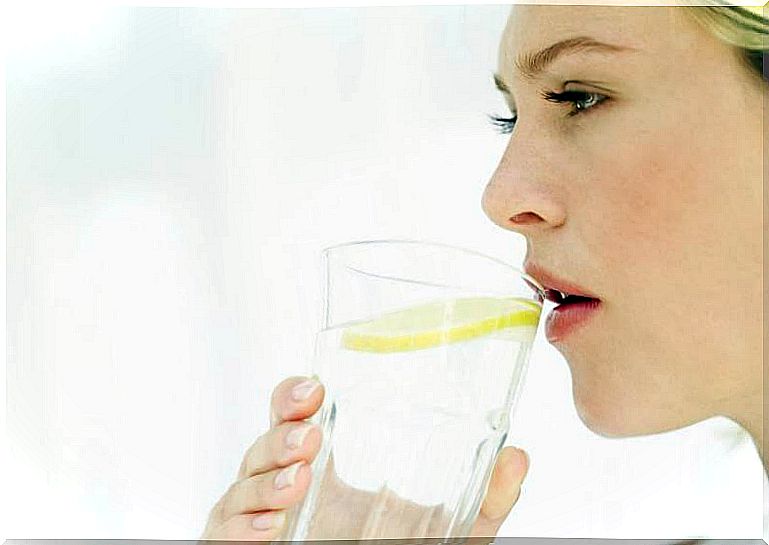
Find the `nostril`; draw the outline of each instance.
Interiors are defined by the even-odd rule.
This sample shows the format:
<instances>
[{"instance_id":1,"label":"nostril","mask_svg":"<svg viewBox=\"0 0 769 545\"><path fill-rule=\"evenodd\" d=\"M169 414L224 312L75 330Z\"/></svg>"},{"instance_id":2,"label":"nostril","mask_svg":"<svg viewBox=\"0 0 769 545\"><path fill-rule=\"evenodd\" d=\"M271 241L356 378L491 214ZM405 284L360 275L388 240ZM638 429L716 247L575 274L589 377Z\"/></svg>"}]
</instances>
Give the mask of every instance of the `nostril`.
<instances>
[{"instance_id":1,"label":"nostril","mask_svg":"<svg viewBox=\"0 0 769 545\"><path fill-rule=\"evenodd\" d=\"M536 223L543 220L542 218L536 214L531 212L526 212L517 214L509 218L509 221L515 224L525 224Z\"/></svg>"}]
</instances>

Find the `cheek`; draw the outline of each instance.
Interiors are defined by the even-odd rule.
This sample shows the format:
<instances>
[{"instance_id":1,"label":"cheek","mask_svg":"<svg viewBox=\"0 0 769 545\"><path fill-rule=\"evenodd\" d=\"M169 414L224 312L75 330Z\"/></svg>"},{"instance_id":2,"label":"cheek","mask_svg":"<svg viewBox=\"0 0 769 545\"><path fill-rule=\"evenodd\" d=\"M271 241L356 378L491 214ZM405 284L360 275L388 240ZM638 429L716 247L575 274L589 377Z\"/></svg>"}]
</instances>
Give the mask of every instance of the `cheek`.
<instances>
[{"instance_id":1,"label":"cheek","mask_svg":"<svg viewBox=\"0 0 769 545\"><path fill-rule=\"evenodd\" d=\"M677 249L685 232L684 216L690 215L697 199L695 187L691 180L697 175L687 166L689 162L658 143L630 149L619 149L614 157L625 158L608 164L609 168L602 173L604 191L596 198L592 213L588 212L596 231L603 234L600 245L610 245L612 256L619 262L629 263L628 259L656 260L667 252L662 249Z\"/></svg>"},{"instance_id":2,"label":"cheek","mask_svg":"<svg viewBox=\"0 0 769 545\"><path fill-rule=\"evenodd\" d=\"M607 266L619 273L628 272L629 263L654 278L687 277L686 285L711 293L705 286L716 282L733 280L733 260L743 267L750 262L751 267L761 260L760 235L762 230L761 185L762 128L713 96L712 104L722 104L722 108L712 108L703 116L702 103L669 100L657 106L615 111L610 126L602 127L595 141L585 143L584 148L590 150L581 168L590 174L581 181L585 196L580 207L590 233L583 233L593 256L608 256ZM623 135L612 139L604 135ZM632 285L638 290L644 285Z\"/></svg>"},{"instance_id":3,"label":"cheek","mask_svg":"<svg viewBox=\"0 0 769 545\"><path fill-rule=\"evenodd\" d=\"M660 122L658 128L637 131L606 149L601 158L593 157L593 164L602 165L592 181L595 192L584 202L585 232L580 234L589 246L590 256L607 271L607 289L610 294L622 295L635 294L648 301L680 300L684 308L670 309L671 305L663 305L671 314L671 320L692 321L688 311L693 309L709 316L724 315L719 306L750 306L755 294L752 286L762 273L762 219L761 200L756 198L756 187L761 184L757 160L760 140L742 126L730 126L726 118L719 125L724 131L719 137L712 123L699 122L692 116L681 115L680 125ZM738 295L730 286L743 286Z\"/></svg>"},{"instance_id":4,"label":"cheek","mask_svg":"<svg viewBox=\"0 0 769 545\"><path fill-rule=\"evenodd\" d=\"M609 434L671 428L710 414L714 402L738 391L744 370L735 363L745 360L745 346L759 338L762 262L762 216L760 192L762 135L755 122L749 123L725 109L708 111L707 119L696 106L670 102L640 113L617 109L596 133L585 131L578 160L571 157L576 172L569 197L574 248L579 249L575 258L587 263L596 276L596 288L606 301L605 316L581 339L575 339L564 355L572 368L575 399L583 419Z\"/></svg>"},{"instance_id":5,"label":"cheek","mask_svg":"<svg viewBox=\"0 0 769 545\"><path fill-rule=\"evenodd\" d=\"M700 252L706 235L699 219L708 198L700 181L706 166L702 158L676 144L683 135L662 131L635 134L617 142L600 158L593 158L593 165L601 165L600 172L594 171L590 184L594 189L588 199L584 200L584 218L574 222L583 231L577 235L585 243L590 260L595 264L601 294L607 305L601 341L593 348L608 347L613 357L602 358L602 372L595 376L609 380L621 392L624 381L642 389L642 398L651 393L642 386L651 378L674 373L669 356L679 348L677 328L689 318L686 297L687 282L701 283L706 281L706 275L697 281L694 277L702 274ZM597 355L590 349L583 359L596 361ZM669 357L659 357L661 349Z\"/></svg>"},{"instance_id":6,"label":"cheek","mask_svg":"<svg viewBox=\"0 0 769 545\"><path fill-rule=\"evenodd\" d=\"M626 295L630 291L648 295L650 288L659 296L672 297L681 290L681 279L688 278L688 285L698 277L707 278L702 269L704 252L709 252L721 243L723 237L713 219L719 215L717 208L721 200L714 175L723 169L716 157L697 145L691 130L664 124L653 130L637 130L602 150L601 157L592 157L591 164L600 166L587 186L594 188L584 203L584 232L580 235L587 245L590 255L603 265L607 275L605 288L611 293Z\"/></svg>"},{"instance_id":7,"label":"cheek","mask_svg":"<svg viewBox=\"0 0 769 545\"><path fill-rule=\"evenodd\" d=\"M751 288L760 273L761 212L753 193L754 167L743 168L739 154L718 139L711 129L683 119L684 128L662 123L653 131L637 131L603 149L600 155L591 157L590 165L597 165L583 183L592 190L580 199L580 216L573 222L593 264L607 304L604 320L571 353L576 402L581 404L586 418L601 421L609 430L626 420L630 428L674 425L676 421L668 421L661 415L677 413L681 419L702 415L709 402L735 387L736 365L744 345L745 330L753 334L750 324L761 322L745 310L756 307L757 292Z\"/></svg>"}]
</instances>

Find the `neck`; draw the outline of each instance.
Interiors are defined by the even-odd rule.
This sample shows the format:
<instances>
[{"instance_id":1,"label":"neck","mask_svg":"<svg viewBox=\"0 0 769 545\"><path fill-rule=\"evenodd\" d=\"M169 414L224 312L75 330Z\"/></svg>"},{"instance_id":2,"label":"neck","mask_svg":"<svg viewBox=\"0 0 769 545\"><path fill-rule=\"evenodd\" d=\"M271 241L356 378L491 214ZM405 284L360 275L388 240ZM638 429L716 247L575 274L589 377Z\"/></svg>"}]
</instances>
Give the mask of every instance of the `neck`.
<instances>
[{"instance_id":1,"label":"neck","mask_svg":"<svg viewBox=\"0 0 769 545\"><path fill-rule=\"evenodd\" d=\"M745 427L753 440L755 446L762 461L765 473L769 474L769 459L766 455L769 451L769 436L763 432L763 422L759 414L758 422L751 424L750 428L746 426Z\"/></svg>"},{"instance_id":2,"label":"neck","mask_svg":"<svg viewBox=\"0 0 769 545\"><path fill-rule=\"evenodd\" d=\"M765 403L764 392L769 393L769 363L764 361L762 343L757 342L755 350L737 359L746 362L746 366L740 370L742 384L734 386L729 399L723 399L720 414L728 417L742 427L750 436L761 460L765 473L769 476L769 433L764 432L765 422ZM763 335L763 329L756 331L756 336ZM769 293L762 296L769 302ZM766 415L769 416L769 410Z\"/></svg>"},{"instance_id":3,"label":"neck","mask_svg":"<svg viewBox=\"0 0 769 545\"><path fill-rule=\"evenodd\" d=\"M731 418L743 427L751 437L756 448L763 465L765 473L769 474L769 459L766 454L769 454L769 434L764 434L764 415L763 406L764 404L763 395L758 395L749 400L745 399L745 405L742 410L731 415Z\"/></svg>"}]
</instances>

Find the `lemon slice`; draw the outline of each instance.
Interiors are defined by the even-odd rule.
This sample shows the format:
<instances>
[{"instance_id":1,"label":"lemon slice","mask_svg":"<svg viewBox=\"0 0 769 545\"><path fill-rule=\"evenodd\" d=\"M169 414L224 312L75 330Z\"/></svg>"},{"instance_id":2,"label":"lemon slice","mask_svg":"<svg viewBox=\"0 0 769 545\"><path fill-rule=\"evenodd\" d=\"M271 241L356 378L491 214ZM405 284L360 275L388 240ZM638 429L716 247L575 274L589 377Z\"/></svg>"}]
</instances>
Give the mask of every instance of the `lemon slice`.
<instances>
[{"instance_id":1,"label":"lemon slice","mask_svg":"<svg viewBox=\"0 0 769 545\"><path fill-rule=\"evenodd\" d=\"M525 338L530 339L536 328L541 311L541 305L527 299L509 298L477 297L437 301L385 314L373 320L353 325L343 331L341 341L343 347L350 350L381 353L409 351L469 340L494 333L510 333L514 329L525 328Z\"/></svg>"}]
</instances>

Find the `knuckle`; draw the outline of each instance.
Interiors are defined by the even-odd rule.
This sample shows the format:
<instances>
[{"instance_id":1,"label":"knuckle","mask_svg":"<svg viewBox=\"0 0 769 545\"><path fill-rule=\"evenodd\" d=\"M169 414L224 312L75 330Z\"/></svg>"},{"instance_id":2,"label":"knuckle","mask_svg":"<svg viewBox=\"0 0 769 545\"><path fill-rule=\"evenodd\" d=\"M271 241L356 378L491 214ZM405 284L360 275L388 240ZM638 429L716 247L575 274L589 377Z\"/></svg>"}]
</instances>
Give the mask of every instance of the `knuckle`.
<instances>
[{"instance_id":1,"label":"knuckle","mask_svg":"<svg viewBox=\"0 0 769 545\"><path fill-rule=\"evenodd\" d=\"M248 474L250 470L251 448L250 446L243 458L239 469L237 478L240 479L245 478Z\"/></svg>"},{"instance_id":2,"label":"knuckle","mask_svg":"<svg viewBox=\"0 0 769 545\"><path fill-rule=\"evenodd\" d=\"M220 501L218 511L218 517L221 522L223 522L228 518L228 514L232 511L232 504L234 503L234 499L237 492L237 486L240 481L237 481L230 485L227 491Z\"/></svg>"},{"instance_id":3,"label":"knuckle","mask_svg":"<svg viewBox=\"0 0 769 545\"><path fill-rule=\"evenodd\" d=\"M233 483L224 498L222 509L222 519L227 520L242 514L251 509L262 505L265 497L263 481L261 474L253 477L247 478Z\"/></svg>"},{"instance_id":4,"label":"knuckle","mask_svg":"<svg viewBox=\"0 0 769 545\"><path fill-rule=\"evenodd\" d=\"M229 494L230 487L225 493L217 502L212 510L211 521L211 526L215 527L222 524L225 520L225 509Z\"/></svg>"},{"instance_id":5,"label":"knuckle","mask_svg":"<svg viewBox=\"0 0 769 545\"><path fill-rule=\"evenodd\" d=\"M276 464L276 445L280 439L280 426L274 429L260 437L254 451L253 466L256 471L252 472L252 475L259 473L263 473L274 468Z\"/></svg>"},{"instance_id":6,"label":"knuckle","mask_svg":"<svg viewBox=\"0 0 769 545\"><path fill-rule=\"evenodd\" d=\"M209 512L207 528L216 523L220 520L221 504L223 500L223 496L215 503Z\"/></svg>"},{"instance_id":7,"label":"knuckle","mask_svg":"<svg viewBox=\"0 0 769 545\"><path fill-rule=\"evenodd\" d=\"M241 480L271 469L275 463L275 447L276 437L280 435L279 427L272 429L258 437L249 448L243 460L243 467L240 474Z\"/></svg>"},{"instance_id":8,"label":"knuckle","mask_svg":"<svg viewBox=\"0 0 769 545\"><path fill-rule=\"evenodd\" d=\"M263 440L261 435L252 445L248 450L244 462L244 471L241 476L242 479L248 478L256 472L258 471L261 457L261 445Z\"/></svg>"}]
</instances>

